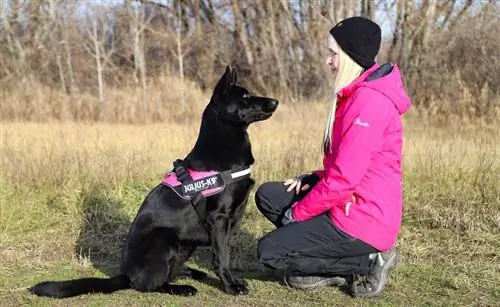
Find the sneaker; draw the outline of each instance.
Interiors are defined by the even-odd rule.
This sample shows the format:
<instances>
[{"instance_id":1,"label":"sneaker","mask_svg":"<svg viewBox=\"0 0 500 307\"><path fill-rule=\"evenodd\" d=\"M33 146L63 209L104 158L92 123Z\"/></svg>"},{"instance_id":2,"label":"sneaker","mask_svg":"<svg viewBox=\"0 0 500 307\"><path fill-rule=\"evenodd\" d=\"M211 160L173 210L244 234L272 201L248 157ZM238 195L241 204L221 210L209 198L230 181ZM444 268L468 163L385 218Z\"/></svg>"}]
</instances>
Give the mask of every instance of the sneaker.
<instances>
[{"instance_id":1,"label":"sneaker","mask_svg":"<svg viewBox=\"0 0 500 307\"><path fill-rule=\"evenodd\" d=\"M354 297L372 298L378 295L384 288L388 281L390 273L397 263L398 259L398 252L396 247L395 247L383 253L377 253L369 272L368 275L363 277L359 281L351 283L351 292Z\"/></svg>"},{"instance_id":2,"label":"sneaker","mask_svg":"<svg viewBox=\"0 0 500 307\"><path fill-rule=\"evenodd\" d=\"M346 279L342 277L338 276L324 276L318 275L304 276L292 275L285 272L284 283L290 287L302 290L311 290L318 287L325 286L335 286L340 287L346 285Z\"/></svg>"}]
</instances>

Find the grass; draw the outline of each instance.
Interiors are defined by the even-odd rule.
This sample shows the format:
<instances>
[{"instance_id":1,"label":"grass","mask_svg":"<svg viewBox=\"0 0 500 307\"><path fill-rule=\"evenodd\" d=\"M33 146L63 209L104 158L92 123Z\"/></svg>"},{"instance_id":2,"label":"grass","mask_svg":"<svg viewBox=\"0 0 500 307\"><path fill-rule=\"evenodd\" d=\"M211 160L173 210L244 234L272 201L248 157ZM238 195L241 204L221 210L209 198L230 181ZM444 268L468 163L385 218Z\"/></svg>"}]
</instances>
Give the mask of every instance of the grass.
<instances>
[{"instance_id":1,"label":"grass","mask_svg":"<svg viewBox=\"0 0 500 307\"><path fill-rule=\"evenodd\" d=\"M402 254L401 262L382 295L374 300L353 299L337 289L327 288L304 292L288 289L280 283L281 275L261 268L254 258L257 239L273 227L256 210L252 196L240 231L232 237L234 270L249 282L251 293L247 296L232 297L220 292L217 280L209 285L189 280L183 281L199 288L199 295L190 299L152 293L145 294L127 290L108 295L91 295L61 300L53 300L31 296L23 289L43 280L112 275L118 271L121 245L131 220L144 196L161 178L164 172L171 169L173 159L184 156L191 147L198 132L200 105L192 107L187 121L142 125L59 122L52 123L14 122L0 124L2 153L0 163L0 306L298 306L443 306L494 306L500 301L500 160L499 129L481 125L450 124L445 126L433 125L411 113L405 123L404 165L405 175L405 213L399 244ZM293 107L282 104L273 118L251 127L250 132L255 159L254 176L259 184L267 180L283 179L320 166L320 139L325 112L321 104ZM190 260L191 264L212 274L208 250L202 249Z\"/></svg>"}]
</instances>

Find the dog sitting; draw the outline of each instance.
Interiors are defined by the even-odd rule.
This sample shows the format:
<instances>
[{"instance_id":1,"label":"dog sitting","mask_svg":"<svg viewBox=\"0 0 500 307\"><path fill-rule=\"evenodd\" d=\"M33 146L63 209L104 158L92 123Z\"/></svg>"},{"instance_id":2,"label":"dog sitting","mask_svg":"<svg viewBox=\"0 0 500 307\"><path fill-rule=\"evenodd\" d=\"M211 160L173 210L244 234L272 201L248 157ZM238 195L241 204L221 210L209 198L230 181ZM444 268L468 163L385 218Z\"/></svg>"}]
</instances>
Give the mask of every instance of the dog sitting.
<instances>
[{"instance_id":1,"label":"dog sitting","mask_svg":"<svg viewBox=\"0 0 500 307\"><path fill-rule=\"evenodd\" d=\"M187 296L197 294L197 289L189 285L172 284L176 277L185 276L195 279L204 279L207 273L183 266L198 246L211 246L214 270L221 281L225 292L229 294L247 294L248 290L245 281L235 276L230 269L230 251L229 240L230 232L242 218L250 191L256 182L251 178L250 169L254 161L247 129L251 123L268 119L278 107L278 100L252 95L247 89L237 84L237 71L228 67L216 85L209 103L203 113L198 138L190 153L183 159L175 160L173 169L145 198L130 228L123 248L119 275L109 278L85 278L63 281L45 281L28 289L34 295L58 298L70 297L93 292L107 293L130 288L144 292L156 292Z\"/></svg>"}]
</instances>

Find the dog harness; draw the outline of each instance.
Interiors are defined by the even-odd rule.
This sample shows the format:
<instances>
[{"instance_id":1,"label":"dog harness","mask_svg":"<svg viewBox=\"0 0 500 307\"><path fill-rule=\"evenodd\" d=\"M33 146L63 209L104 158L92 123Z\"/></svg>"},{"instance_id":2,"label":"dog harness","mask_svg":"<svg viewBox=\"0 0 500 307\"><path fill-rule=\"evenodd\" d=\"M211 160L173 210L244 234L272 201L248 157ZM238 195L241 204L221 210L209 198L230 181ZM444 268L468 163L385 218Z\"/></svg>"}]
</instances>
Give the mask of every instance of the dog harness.
<instances>
[{"instance_id":1,"label":"dog harness","mask_svg":"<svg viewBox=\"0 0 500 307\"><path fill-rule=\"evenodd\" d=\"M162 181L162 184L170 188L180 197L184 199L193 201L193 205L196 197L207 197L218 194L224 190L227 184L249 178L251 173L251 167L244 168L234 171L231 170L222 172L212 171L198 171L190 169L186 169L183 165L183 161L179 159L173 162L174 168L171 172L166 173Z\"/></svg>"}]
</instances>

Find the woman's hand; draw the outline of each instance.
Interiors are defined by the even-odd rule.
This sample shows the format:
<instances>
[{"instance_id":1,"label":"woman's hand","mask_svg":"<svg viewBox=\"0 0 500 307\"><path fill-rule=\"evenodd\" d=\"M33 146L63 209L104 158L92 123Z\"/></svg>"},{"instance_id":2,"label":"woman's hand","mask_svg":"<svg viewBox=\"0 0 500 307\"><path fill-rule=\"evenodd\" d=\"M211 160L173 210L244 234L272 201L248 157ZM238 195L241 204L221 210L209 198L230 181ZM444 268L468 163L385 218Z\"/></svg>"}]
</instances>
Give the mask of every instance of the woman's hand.
<instances>
[{"instance_id":1,"label":"woman's hand","mask_svg":"<svg viewBox=\"0 0 500 307\"><path fill-rule=\"evenodd\" d=\"M316 184L319 180L319 177L315 174L305 174L297 177L286 180L284 183L285 186L289 186L287 190L288 193L294 189L295 189L296 194L298 194L302 191L305 191Z\"/></svg>"},{"instance_id":2,"label":"woman's hand","mask_svg":"<svg viewBox=\"0 0 500 307\"><path fill-rule=\"evenodd\" d=\"M289 192L295 189L296 194L298 194L301 192L299 191L304 191L308 189L309 188L309 184L306 184L302 185L301 178L299 177L297 178L292 178L285 181L284 184L285 186L289 186L287 190L287 192Z\"/></svg>"}]
</instances>

